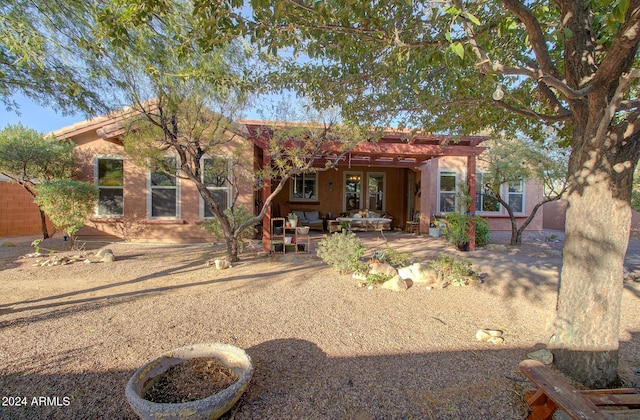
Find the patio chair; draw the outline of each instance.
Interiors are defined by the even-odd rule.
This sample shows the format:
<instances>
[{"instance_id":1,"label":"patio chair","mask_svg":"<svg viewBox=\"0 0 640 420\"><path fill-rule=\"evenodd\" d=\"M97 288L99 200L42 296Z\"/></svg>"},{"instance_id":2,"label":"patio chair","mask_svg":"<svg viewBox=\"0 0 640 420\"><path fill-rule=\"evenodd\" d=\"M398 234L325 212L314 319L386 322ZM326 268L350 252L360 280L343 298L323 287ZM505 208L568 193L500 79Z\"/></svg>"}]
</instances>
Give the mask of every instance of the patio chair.
<instances>
[{"instance_id":1,"label":"patio chair","mask_svg":"<svg viewBox=\"0 0 640 420\"><path fill-rule=\"evenodd\" d=\"M405 227L405 232L410 233L415 233L419 235L420 233L420 213L421 212L417 211L414 214L413 218L411 221L407 221Z\"/></svg>"}]
</instances>

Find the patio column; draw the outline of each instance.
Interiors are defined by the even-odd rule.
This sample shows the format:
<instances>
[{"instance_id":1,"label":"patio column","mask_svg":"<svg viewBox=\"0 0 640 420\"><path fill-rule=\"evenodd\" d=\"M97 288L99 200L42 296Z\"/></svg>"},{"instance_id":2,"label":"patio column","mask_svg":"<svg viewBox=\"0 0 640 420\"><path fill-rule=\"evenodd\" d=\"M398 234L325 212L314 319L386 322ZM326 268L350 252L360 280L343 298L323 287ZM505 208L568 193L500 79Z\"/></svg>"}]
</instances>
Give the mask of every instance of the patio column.
<instances>
[{"instance_id":1,"label":"patio column","mask_svg":"<svg viewBox=\"0 0 640 420\"><path fill-rule=\"evenodd\" d=\"M263 251L269 253L271 248L270 246L271 238L271 217L272 203L270 202L269 204L262 222L263 224ZM271 194L271 179L263 179L263 200L266 200ZM269 155L265 153L263 159L263 166L270 165L271 160Z\"/></svg>"},{"instance_id":2,"label":"patio column","mask_svg":"<svg viewBox=\"0 0 640 420\"><path fill-rule=\"evenodd\" d=\"M469 193L471 200L470 207L468 211L471 215L475 215L476 209L476 154L467 157L467 182ZM470 239L469 244L469 250L474 252L475 248L475 238L476 234L475 229L475 221L476 220L472 219L469 229L469 235Z\"/></svg>"}]
</instances>

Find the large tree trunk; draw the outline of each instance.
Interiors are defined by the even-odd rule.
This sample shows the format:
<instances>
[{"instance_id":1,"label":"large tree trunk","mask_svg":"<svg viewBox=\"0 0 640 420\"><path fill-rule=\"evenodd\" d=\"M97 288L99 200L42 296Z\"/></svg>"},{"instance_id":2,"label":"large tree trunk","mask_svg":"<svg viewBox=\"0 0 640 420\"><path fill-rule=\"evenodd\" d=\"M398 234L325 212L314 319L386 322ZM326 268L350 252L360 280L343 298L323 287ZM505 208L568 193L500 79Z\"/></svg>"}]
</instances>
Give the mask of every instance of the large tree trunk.
<instances>
[{"instance_id":1,"label":"large tree trunk","mask_svg":"<svg viewBox=\"0 0 640 420\"><path fill-rule=\"evenodd\" d=\"M558 295L555 333L551 341L557 368L588 387L601 388L613 386L617 381L618 353L621 301L623 286L623 265L629 237L631 218L629 199L633 174L637 161L637 151L625 150L621 147L611 147L607 141L599 141L591 136L588 141L575 141L570 162L570 185L565 230L566 236Z\"/></svg>"},{"instance_id":2,"label":"large tree trunk","mask_svg":"<svg viewBox=\"0 0 640 420\"><path fill-rule=\"evenodd\" d=\"M45 213L41 210L39 210L41 222L41 227L42 231L43 239L47 239L50 237L48 231L46 221L46 217Z\"/></svg>"},{"instance_id":3,"label":"large tree trunk","mask_svg":"<svg viewBox=\"0 0 640 420\"><path fill-rule=\"evenodd\" d=\"M227 257L228 259L231 263L240 261L239 260L238 251L238 238L234 236L233 236L226 238L227 252Z\"/></svg>"}]
</instances>

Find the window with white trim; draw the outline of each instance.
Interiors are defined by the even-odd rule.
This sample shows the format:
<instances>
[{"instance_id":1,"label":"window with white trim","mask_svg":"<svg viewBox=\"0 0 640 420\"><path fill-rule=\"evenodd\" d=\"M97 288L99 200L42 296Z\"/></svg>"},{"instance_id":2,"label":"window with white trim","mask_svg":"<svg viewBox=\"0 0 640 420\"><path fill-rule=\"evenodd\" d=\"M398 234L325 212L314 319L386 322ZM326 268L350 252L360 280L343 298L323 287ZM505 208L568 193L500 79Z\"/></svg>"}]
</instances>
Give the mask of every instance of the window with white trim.
<instances>
[{"instance_id":1,"label":"window with white trim","mask_svg":"<svg viewBox=\"0 0 640 420\"><path fill-rule=\"evenodd\" d=\"M457 180L457 173L452 171L441 171L438 180L438 208L440 213L446 213L456 211Z\"/></svg>"},{"instance_id":2,"label":"window with white trim","mask_svg":"<svg viewBox=\"0 0 640 420\"><path fill-rule=\"evenodd\" d=\"M358 210L362 208L362 181L363 177L361 172L344 172L344 211L349 212L354 210Z\"/></svg>"},{"instance_id":3,"label":"window with white trim","mask_svg":"<svg viewBox=\"0 0 640 420\"><path fill-rule=\"evenodd\" d=\"M367 195L368 193L367 206L369 210L385 211L385 173L368 173L367 175L368 183L367 181L368 188Z\"/></svg>"},{"instance_id":4,"label":"window with white trim","mask_svg":"<svg viewBox=\"0 0 640 420\"><path fill-rule=\"evenodd\" d=\"M487 174L482 172L476 172L476 211L486 213L495 212L499 212L501 208L500 203L496 199L492 197L492 193L490 189L485 186L486 182Z\"/></svg>"},{"instance_id":5,"label":"window with white trim","mask_svg":"<svg viewBox=\"0 0 640 420\"><path fill-rule=\"evenodd\" d=\"M201 160L201 167L202 181L218 202L223 210L230 208L232 190L231 185L231 177L232 159L227 157L215 156L204 156ZM201 218L211 218L215 217L210 208L206 206L204 201L201 196L200 200L201 206Z\"/></svg>"},{"instance_id":6,"label":"window with white trim","mask_svg":"<svg viewBox=\"0 0 640 420\"><path fill-rule=\"evenodd\" d=\"M179 184L177 176L177 159L174 157L167 157L153 167L149 172L149 183L148 210L150 218L178 218L180 214L178 202L179 202Z\"/></svg>"},{"instance_id":7,"label":"window with white trim","mask_svg":"<svg viewBox=\"0 0 640 420\"><path fill-rule=\"evenodd\" d=\"M308 173L296 174L291 177L290 184L290 201L313 201L317 200L317 172L310 172Z\"/></svg>"},{"instance_id":8,"label":"window with white trim","mask_svg":"<svg viewBox=\"0 0 640 420\"><path fill-rule=\"evenodd\" d=\"M96 215L102 217L123 217L123 192L124 188L123 177L123 159L120 157L97 157L95 160L95 181L98 192L98 201L96 209Z\"/></svg>"},{"instance_id":9,"label":"window with white trim","mask_svg":"<svg viewBox=\"0 0 640 420\"><path fill-rule=\"evenodd\" d=\"M524 180L520 180L515 182L511 182L508 184L507 197L506 201L514 213L524 213Z\"/></svg>"}]
</instances>

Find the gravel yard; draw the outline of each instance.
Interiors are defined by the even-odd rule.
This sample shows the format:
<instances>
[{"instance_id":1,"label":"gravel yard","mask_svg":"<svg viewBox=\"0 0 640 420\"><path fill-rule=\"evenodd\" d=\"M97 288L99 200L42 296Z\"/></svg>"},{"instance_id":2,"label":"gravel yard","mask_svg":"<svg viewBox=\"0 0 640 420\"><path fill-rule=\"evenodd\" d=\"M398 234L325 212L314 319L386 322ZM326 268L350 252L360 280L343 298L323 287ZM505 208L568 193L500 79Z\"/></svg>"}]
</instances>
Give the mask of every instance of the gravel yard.
<instances>
[{"instance_id":1,"label":"gravel yard","mask_svg":"<svg viewBox=\"0 0 640 420\"><path fill-rule=\"evenodd\" d=\"M530 386L518 370L518 363L533 349L543 348L551 333L562 242L546 242L544 234L525 237L526 244L516 249L460 253L440 239L395 233L386 234L390 246L425 260L443 251L469 258L485 282L476 287L452 287L431 290L416 284L403 293L357 286L350 276L338 276L313 254L292 254L262 257L249 255L232 268L219 271L205 263L221 252L210 245L87 244L88 256L100 248L112 248L116 261L46 267L34 266L36 258L18 258L32 252L31 238L5 238L0 249L0 407L0 419L87 418L136 419L123 394L128 379L140 365L166 351L193 343L221 341L247 349L256 369L247 393L225 418L243 419L320 418L345 419L435 418L442 419L523 419L527 411L521 395ZM640 282L626 282L621 327L620 373L627 386L640 387L640 325ZM486 328L503 329L505 344L495 345L475 341L476 330ZM632 270L640 267L638 240L632 240L627 262ZM362 234L365 245L373 250L385 245L375 233ZM61 249L62 242L53 238L42 246ZM507 241L498 234L495 241Z\"/></svg>"}]
</instances>

